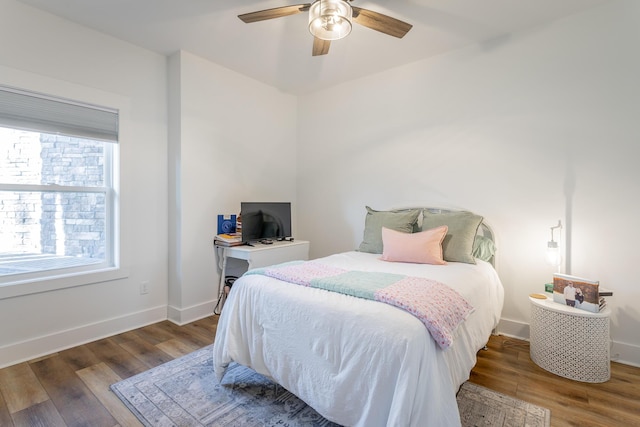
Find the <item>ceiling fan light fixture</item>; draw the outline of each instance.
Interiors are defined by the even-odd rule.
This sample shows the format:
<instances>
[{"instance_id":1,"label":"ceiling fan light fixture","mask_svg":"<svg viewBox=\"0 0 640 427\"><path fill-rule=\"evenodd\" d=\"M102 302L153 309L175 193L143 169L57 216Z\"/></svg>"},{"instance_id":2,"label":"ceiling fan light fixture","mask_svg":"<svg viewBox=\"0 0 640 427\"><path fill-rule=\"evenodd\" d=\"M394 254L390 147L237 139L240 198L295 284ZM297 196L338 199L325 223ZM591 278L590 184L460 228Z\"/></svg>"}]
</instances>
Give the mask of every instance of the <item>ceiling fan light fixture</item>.
<instances>
[{"instance_id":1,"label":"ceiling fan light fixture","mask_svg":"<svg viewBox=\"0 0 640 427\"><path fill-rule=\"evenodd\" d=\"M309 31L315 37L324 40L337 40L345 37L351 32L352 26L352 9L346 0L317 0L310 6L309 13Z\"/></svg>"}]
</instances>

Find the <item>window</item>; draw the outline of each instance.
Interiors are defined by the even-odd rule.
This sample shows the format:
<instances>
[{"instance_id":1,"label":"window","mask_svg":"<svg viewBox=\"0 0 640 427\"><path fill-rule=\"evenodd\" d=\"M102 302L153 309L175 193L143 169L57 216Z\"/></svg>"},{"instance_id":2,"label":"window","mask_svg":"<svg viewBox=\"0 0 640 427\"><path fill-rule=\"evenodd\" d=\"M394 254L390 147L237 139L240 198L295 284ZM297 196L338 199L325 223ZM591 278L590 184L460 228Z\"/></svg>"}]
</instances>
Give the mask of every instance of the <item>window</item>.
<instances>
[{"instance_id":1,"label":"window","mask_svg":"<svg viewBox=\"0 0 640 427\"><path fill-rule=\"evenodd\" d=\"M93 272L117 266L116 193L116 155L118 136L118 111L0 86L0 284L86 272Z\"/></svg>"}]
</instances>

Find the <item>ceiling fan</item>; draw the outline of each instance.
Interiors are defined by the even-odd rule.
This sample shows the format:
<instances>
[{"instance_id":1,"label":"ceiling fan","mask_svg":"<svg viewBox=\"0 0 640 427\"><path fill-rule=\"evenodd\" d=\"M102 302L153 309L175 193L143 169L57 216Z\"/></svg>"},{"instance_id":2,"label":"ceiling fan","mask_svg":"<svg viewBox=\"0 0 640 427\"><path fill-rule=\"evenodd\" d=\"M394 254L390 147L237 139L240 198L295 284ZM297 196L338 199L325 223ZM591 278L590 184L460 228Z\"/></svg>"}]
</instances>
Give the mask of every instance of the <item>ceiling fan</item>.
<instances>
[{"instance_id":1,"label":"ceiling fan","mask_svg":"<svg viewBox=\"0 0 640 427\"><path fill-rule=\"evenodd\" d=\"M315 0L315 2L274 8L238 15L243 22L250 23L293 15L304 12L309 12L309 30L314 37L312 56L324 55L328 53L331 41L345 37L350 33L353 22L394 37L401 38L411 29L412 25L380 13L350 5L351 0Z\"/></svg>"}]
</instances>

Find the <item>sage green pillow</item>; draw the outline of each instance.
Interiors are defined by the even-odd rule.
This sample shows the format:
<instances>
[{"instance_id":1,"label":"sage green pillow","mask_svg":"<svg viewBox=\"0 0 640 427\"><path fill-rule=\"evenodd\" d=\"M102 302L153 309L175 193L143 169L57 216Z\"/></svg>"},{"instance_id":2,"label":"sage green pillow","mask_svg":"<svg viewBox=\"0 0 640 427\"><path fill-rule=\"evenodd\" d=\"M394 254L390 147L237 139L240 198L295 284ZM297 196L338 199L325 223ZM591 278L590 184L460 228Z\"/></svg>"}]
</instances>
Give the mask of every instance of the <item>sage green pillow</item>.
<instances>
[{"instance_id":1,"label":"sage green pillow","mask_svg":"<svg viewBox=\"0 0 640 427\"><path fill-rule=\"evenodd\" d=\"M420 215L420 210L416 209L385 211L375 211L366 205L367 213L365 219L365 227L363 235L363 240L360 245L358 251L377 254L382 254L383 250L382 235L382 226L394 230L408 233L412 233Z\"/></svg>"},{"instance_id":2,"label":"sage green pillow","mask_svg":"<svg viewBox=\"0 0 640 427\"><path fill-rule=\"evenodd\" d=\"M423 210L423 217L422 230L427 230L447 224L448 230L443 242L443 257L445 261L460 262L472 264L476 263L473 254L473 247L478 228L484 217L466 211L441 213L432 213L427 210Z\"/></svg>"},{"instance_id":3,"label":"sage green pillow","mask_svg":"<svg viewBox=\"0 0 640 427\"><path fill-rule=\"evenodd\" d=\"M473 247L473 257L489 262L495 254L496 248L495 243L490 239L486 237L481 235L477 235L474 242Z\"/></svg>"}]
</instances>

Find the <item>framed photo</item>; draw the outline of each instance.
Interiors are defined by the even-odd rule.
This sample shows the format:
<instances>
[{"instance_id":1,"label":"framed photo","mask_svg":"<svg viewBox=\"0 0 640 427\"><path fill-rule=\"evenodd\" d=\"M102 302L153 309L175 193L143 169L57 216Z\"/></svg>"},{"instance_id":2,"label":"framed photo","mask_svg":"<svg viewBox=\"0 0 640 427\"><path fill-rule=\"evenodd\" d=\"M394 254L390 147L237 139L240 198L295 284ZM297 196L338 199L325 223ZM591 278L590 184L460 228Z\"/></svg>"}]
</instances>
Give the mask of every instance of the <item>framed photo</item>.
<instances>
[{"instance_id":1,"label":"framed photo","mask_svg":"<svg viewBox=\"0 0 640 427\"><path fill-rule=\"evenodd\" d=\"M599 281L596 281L564 274L556 273L553 277L553 300L558 303L569 306L593 312L600 312L601 298L599 294Z\"/></svg>"}]
</instances>

